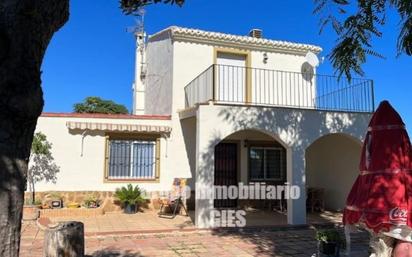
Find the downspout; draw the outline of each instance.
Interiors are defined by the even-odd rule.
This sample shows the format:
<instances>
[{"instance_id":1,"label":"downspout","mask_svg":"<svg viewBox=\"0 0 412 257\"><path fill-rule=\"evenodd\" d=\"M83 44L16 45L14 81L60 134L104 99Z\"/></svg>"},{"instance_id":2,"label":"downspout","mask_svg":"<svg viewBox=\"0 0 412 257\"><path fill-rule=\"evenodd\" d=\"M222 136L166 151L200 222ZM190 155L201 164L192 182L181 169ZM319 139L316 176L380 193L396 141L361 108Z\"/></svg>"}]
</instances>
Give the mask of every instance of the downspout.
<instances>
[{"instance_id":1,"label":"downspout","mask_svg":"<svg viewBox=\"0 0 412 257\"><path fill-rule=\"evenodd\" d=\"M84 142L84 139L88 130L86 128L83 133L80 135L82 136L81 143L81 152L80 156L83 157Z\"/></svg>"}]
</instances>

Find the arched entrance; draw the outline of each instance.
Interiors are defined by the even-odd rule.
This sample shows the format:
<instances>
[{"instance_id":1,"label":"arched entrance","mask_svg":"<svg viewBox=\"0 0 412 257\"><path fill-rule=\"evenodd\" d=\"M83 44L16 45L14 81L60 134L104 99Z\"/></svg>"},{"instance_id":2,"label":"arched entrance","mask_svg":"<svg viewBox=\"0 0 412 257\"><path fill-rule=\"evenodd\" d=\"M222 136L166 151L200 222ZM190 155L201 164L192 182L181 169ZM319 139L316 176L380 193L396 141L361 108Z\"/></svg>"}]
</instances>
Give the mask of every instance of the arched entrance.
<instances>
[{"instance_id":1,"label":"arched entrance","mask_svg":"<svg viewBox=\"0 0 412 257\"><path fill-rule=\"evenodd\" d=\"M324 209L332 211L342 211L345 205L346 198L356 178L359 173L358 168L361 150L361 141L345 134L329 134L318 139L311 144L306 150L305 156L306 164L306 184L308 191L315 190L319 190L323 191L323 195ZM312 206L307 206L310 212ZM308 202L308 205L312 204Z\"/></svg>"},{"instance_id":2,"label":"arched entrance","mask_svg":"<svg viewBox=\"0 0 412 257\"><path fill-rule=\"evenodd\" d=\"M214 155L214 186L229 186L234 185L238 186L241 183L246 186L259 184L259 186L278 185L284 185L287 180L287 152L285 147L277 140L272 136L261 131L248 129L236 132L228 136L222 140L215 146ZM241 209L247 211L246 220L246 226L286 224L286 201L279 199L256 199L256 195L247 199L236 199L226 200L214 199L214 209Z\"/></svg>"}]
</instances>

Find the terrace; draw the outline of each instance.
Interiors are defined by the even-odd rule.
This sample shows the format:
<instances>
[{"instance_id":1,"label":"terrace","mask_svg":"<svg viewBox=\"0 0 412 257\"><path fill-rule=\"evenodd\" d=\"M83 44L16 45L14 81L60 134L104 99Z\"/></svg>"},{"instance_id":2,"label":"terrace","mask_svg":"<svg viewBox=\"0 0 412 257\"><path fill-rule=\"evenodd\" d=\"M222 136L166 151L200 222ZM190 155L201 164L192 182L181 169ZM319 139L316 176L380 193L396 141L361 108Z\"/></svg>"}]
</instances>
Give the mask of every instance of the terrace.
<instances>
[{"instance_id":1,"label":"terrace","mask_svg":"<svg viewBox=\"0 0 412 257\"><path fill-rule=\"evenodd\" d=\"M374 96L373 81L368 79L356 78L349 80L343 77L316 74L312 68L303 66L303 72L284 71L214 64L209 67L185 86L185 107L189 108L203 103L212 102L216 104L247 105L255 106L278 107L335 111L370 113L374 111Z\"/></svg>"}]
</instances>

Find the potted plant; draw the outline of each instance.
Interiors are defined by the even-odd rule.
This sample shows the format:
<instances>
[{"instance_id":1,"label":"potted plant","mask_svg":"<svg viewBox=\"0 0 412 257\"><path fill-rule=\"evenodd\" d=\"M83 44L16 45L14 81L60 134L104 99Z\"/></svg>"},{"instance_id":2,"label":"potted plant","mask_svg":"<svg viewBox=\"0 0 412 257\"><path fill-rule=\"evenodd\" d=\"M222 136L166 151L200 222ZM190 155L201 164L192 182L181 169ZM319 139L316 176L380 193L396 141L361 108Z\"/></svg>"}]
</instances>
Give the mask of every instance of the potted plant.
<instances>
[{"instance_id":1,"label":"potted plant","mask_svg":"<svg viewBox=\"0 0 412 257\"><path fill-rule=\"evenodd\" d=\"M326 230L318 230L316 233L316 239L318 243L319 252L326 255L333 256L339 256L339 250L343 243L342 237L336 229L328 229Z\"/></svg>"},{"instance_id":2,"label":"potted plant","mask_svg":"<svg viewBox=\"0 0 412 257\"><path fill-rule=\"evenodd\" d=\"M96 196L92 194L88 194L90 195L86 195L83 201L84 201L84 206L87 208L95 208L99 207L100 203L100 201L97 196Z\"/></svg>"},{"instance_id":3,"label":"potted plant","mask_svg":"<svg viewBox=\"0 0 412 257\"><path fill-rule=\"evenodd\" d=\"M76 202L70 202L67 204L67 208L79 208L80 206L80 204Z\"/></svg>"},{"instance_id":4,"label":"potted plant","mask_svg":"<svg viewBox=\"0 0 412 257\"><path fill-rule=\"evenodd\" d=\"M52 192L47 196L50 200L50 204L51 208L56 209L62 208L63 206L62 197L59 193L55 192Z\"/></svg>"},{"instance_id":5,"label":"potted plant","mask_svg":"<svg viewBox=\"0 0 412 257\"><path fill-rule=\"evenodd\" d=\"M118 188L115 192L114 197L117 198L122 205L124 209L124 213L131 214L135 214L138 209L140 205L144 202L144 198L142 196L142 192L140 188L136 185L134 188L131 184L128 184L127 187Z\"/></svg>"}]
</instances>

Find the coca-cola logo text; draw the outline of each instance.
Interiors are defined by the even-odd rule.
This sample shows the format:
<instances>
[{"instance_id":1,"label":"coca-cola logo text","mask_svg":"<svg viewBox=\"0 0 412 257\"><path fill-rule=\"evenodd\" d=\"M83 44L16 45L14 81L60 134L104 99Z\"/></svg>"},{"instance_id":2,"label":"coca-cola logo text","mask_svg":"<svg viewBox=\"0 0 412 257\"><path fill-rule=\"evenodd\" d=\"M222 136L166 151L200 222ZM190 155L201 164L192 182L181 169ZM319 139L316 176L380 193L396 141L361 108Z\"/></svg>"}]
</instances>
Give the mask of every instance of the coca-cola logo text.
<instances>
[{"instance_id":1,"label":"coca-cola logo text","mask_svg":"<svg viewBox=\"0 0 412 257\"><path fill-rule=\"evenodd\" d=\"M407 210L397 207L392 209L391 209L389 213L389 218L391 221L402 222L406 222L408 213Z\"/></svg>"}]
</instances>

